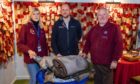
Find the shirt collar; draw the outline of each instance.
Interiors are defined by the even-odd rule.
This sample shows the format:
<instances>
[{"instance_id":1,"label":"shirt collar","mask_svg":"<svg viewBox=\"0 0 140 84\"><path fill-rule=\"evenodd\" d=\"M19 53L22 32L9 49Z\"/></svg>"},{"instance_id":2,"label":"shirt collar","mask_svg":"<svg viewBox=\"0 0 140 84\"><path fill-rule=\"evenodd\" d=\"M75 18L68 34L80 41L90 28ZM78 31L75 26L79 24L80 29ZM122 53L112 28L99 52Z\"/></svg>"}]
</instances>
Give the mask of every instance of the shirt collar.
<instances>
[{"instance_id":1,"label":"shirt collar","mask_svg":"<svg viewBox=\"0 0 140 84\"><path fill-rule=\"evenodd\" d=\"M101 27L99 24L98 22L98 27L101 28L105 28L109 26L110 22L108 20L107 23L103 26Z\"/></svg>"}]
</instances>

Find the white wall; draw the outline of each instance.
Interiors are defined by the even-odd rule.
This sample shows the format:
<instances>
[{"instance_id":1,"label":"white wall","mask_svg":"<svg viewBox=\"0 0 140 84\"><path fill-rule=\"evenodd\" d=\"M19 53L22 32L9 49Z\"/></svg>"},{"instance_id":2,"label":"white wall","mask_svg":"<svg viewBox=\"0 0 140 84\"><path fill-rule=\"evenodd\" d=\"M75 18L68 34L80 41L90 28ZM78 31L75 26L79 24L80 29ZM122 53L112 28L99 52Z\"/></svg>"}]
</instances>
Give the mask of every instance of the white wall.
<instances>
[{"instance_id":1,"label":"white wall","mask_svg":"<svg viewBox=\"0 0 140 84\"><path fill-rule=\"evenodd\" d=\"M29 79L29 77L26 66L23 61L23 56L16 55L15 59L16 57L15 63L16 61L16 75L17 79Z\"/></svg>"},{"instance_id":2,"label":"white wall","mask_svg":"<svg viewBox=\"0 0 140 84\"><path fill-rule=\"evenodd\" d=\"M136 4L140 4L140 0L114 0L116 1L120 1L122 3L131 3Z\"/></svg>"},{"instance_id":3,"label":"white wall","mask_svg":"<svg viewBox=\"0 0 140 84\"><path fill-rule=\"evenodd\" d=\"M15 66L14 62L9 62L7 66L7 68L2 68L4 67L0 68L0 84L13 84L13 83L16 79L16 73Z\"/></svg>"}]
</instances>

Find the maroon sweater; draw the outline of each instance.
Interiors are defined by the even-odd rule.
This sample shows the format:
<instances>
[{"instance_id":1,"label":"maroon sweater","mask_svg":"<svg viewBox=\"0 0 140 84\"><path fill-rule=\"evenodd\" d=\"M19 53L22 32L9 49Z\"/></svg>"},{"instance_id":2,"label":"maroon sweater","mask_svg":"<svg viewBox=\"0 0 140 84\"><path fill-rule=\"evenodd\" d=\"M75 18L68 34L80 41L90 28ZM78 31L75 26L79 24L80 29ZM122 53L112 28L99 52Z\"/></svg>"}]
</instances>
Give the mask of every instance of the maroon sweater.
<instances>
[{"instance_id":1,"label":"maroon sweater","mask_svg":"<svg viewBox=\"0 0 140 84\"><path fill-rule=\"evenodd\" d=\"M34 28L33 29L33 24L34 23L30 22L26 24L22 26L22 27L19 33L19 38L17 44L18 49L23 52L24 56L24 62L28 64L30 63L34 63L34 60L32 59L30 59L28 52L29 48L30 49L36 52L38 56L47 56L48 52L48 46L46 42L45 32L42 27L42 30L41 28L40 39L40 43L42 50L41 52L37 52L37 48L38 44L37 35Z\"/></svg>"},{"instance_id":2,"label":"maroon sweater","mask_svg":"<svg viewBox=\"0 0 140 84\"><path fill-rule=\"evenodd\" d=\"M84 48L83 52L87 54L89 51L91 55L91 59L94 64L99 64L110 65L110 63L114 60L118 60L122 54L123 46L122 38L120 30L117 25L113 24L114 23L107 22L105 26L101 27L100 28L99 24L92 28L89 32L87 36L86 42Z\"/></svg>"}]
</instances>

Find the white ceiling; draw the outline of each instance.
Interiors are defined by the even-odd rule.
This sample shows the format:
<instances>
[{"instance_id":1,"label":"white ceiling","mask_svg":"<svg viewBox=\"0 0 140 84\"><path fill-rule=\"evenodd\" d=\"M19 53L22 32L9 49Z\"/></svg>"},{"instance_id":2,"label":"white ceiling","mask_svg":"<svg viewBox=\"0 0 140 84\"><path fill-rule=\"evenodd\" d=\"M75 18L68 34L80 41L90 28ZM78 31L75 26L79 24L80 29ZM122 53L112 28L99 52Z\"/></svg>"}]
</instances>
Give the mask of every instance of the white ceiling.
<instances>
[{"instance_id":1,"label":"white ceiling","mask_svg":"<svg viewBox=\"0 0 140 84\"><path fill-rule=\"evenodd\" d=\"M140 0L12 0L15 1L22 1L26 2L39 1L49 1L62 2L90 2L99 3L112 2L116 2L127 3L140 4ZM1 1L2 0L0 0L0 1Z\"/></svg>"},{"instance_id":2,"label":"white ceiling","mask_svg":"<svg viewBox=\"0 0 140 84\"><path fill-rule=\"evenodd\" d=\"M111 2L115 2L128 3L133 3L140 4L140 0L53 0L56 2L91 2L100 3Z\"/></svg>"}]
</instances>

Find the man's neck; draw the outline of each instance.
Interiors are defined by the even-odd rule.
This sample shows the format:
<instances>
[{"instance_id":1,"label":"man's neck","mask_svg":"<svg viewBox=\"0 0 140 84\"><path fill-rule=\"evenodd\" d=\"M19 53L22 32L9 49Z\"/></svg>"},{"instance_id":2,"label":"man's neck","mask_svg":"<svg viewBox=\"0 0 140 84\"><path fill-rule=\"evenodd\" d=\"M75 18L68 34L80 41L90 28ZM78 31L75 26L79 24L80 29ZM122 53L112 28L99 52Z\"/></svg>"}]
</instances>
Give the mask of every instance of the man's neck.
<instances>
[{"instance_id":1,"label":"man's neck","mask_svg":"<svg viewBox=\"0 0 140 84\"><path fill-rule=\"evenodd\" d=\"M99 23L99 25L100 27L104 27L108 22L108 21L104 23Z\"/></svg>"},{"instance_id":2,"label":"man's neck","mask_svg":"<svg viewBox=\"0 0 140 84\"><path fill-rule=\"evenodd\" d=\"M102 27L106 24L100 24L99 23L100 27Z\"/></svg>"},{"instance_id":3,"label":"man's neck","mask_svg":"<svg viewBox=\"0 0 140 84\"><path fill-rule=\"evenodd\" d=\"M63 17L64 22L65 21L68 21L69 23L70 19L70 16L66 18Z\"/></svg>"},{"instance_id":4,"label":"man's neck","mask_svg":"<svg viewBox=\"0 0 140 84\"><path fill-rule=\"evenodd\" d=\"M69 29L69 25L70 17L64 18L63 16L63 19L67 29Z\"/></svg>"}]
</instances>

